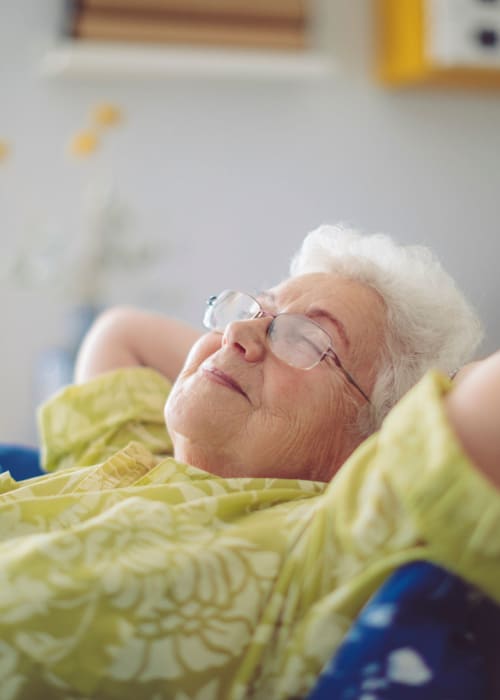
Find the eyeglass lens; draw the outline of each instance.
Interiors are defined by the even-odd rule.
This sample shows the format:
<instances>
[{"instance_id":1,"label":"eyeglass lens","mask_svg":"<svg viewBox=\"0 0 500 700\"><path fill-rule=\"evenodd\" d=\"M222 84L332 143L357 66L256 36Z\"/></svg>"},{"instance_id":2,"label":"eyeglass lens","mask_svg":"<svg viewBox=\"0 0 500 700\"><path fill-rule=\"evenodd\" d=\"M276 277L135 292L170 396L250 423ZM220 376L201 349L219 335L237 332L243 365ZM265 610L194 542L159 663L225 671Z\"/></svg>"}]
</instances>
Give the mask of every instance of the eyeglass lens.
<instances>
[{"instance_id":1,"label":"eyeglass lens","mask_svg":"<svg viewBox=\"0 0 500 700\"><path fill-rule=\"evenodd\" d=\"M276 317L273 321L268 331L270 346L275 355L292 366L304 369L312 368L320 361L329 346L329 341L324 331L313 323L302 317L290 314L284 314Z\"/></svg>"},{"instance_id":2,"label":"eyeglass lens","mask_svg":"<svg viewBox=\"0 0 500 700\"><path fill-rule=\"evenodd\" d=\"M205 326L213 330L223 332L229 323L239 320L246 320L252 318L258 314L260 310L258 302L249 295L239 292L227 291L227 290L209 300L203 321Z\"/></svg>"},{"instance_id":3,"label":"eyeglass lens","mask_svg":"<svg viewBox=\"0 0 500 700\"><path fill-rule=\"evenodd\" d=\"M271 350L279 358L288 364L298 368L307 369L314 367L321 359L330 345L329 337L318 325L299 315L291 314L279 314L273 320L268 329L268 337ZM229 323L239 320L253 319L262 309L257 301L250 296L239 292L225 291L216 297L210 299L204 319L204 325L214 330L223 332Z\"/></svg>"}]
</instances>

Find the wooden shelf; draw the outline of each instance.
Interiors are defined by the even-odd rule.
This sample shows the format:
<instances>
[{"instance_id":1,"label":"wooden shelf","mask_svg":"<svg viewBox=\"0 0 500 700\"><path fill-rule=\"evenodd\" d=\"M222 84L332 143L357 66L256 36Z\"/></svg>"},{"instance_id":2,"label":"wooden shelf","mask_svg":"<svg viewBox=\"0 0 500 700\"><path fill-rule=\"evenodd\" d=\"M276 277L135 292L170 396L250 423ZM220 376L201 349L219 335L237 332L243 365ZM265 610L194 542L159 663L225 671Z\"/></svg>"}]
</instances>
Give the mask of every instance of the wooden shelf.
<instances>
[{"instance_id":1,"label":"wooden shelf","mask_svg":"<svg viewBox=\"0 0 500 700\"><path fill-rule=\"evenodd\" d=\"M135 78L170 77L251 78L267 80L324 78L335 72L332 59L319 51L292 51L276 50L272 51L175 47L169 47L101 41L66 40L51 48L44 56L41 65L42 75L57 78Z\"/></svg>"}]
</instances>

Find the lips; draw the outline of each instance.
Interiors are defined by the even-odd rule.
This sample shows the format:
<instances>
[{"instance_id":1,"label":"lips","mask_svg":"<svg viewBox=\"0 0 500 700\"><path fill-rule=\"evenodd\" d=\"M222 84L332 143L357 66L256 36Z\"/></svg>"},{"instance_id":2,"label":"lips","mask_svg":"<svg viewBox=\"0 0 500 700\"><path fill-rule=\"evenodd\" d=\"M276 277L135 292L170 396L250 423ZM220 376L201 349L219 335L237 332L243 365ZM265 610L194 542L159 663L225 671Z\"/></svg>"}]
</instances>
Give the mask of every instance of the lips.
<instances>
[{"instance_id":1,"label":"lips","mask_svg":"<svg viewBox=\"0 0 500 700\"><path fill-rule=\"evenodd\" d=\"M211 366L203 366L202 368L203 374L207 375L210 379L231 389L244 396L248 401L249 399L246 393L238 383L230 376L221 370L215 367Z\"/></svg>"}]
</instances>

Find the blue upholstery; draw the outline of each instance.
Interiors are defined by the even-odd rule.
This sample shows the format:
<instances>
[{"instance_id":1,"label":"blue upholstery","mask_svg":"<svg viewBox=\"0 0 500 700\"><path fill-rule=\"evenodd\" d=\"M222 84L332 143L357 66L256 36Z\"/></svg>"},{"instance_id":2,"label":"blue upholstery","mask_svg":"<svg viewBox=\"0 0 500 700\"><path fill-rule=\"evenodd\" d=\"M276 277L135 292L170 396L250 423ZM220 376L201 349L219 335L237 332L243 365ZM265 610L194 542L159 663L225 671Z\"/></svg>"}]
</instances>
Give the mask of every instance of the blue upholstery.
<instances>
[{"instance_id":1,"label":"blue upholstery","mask_svg":"<svg viewBox=\"0 0 500 700\"><path fill-rule=\"evenodd\" d=\"M14 479L21 480L40 475L44 473L40 465L40 459L39 452L36 448L13 444L0 444L0 472L9 471Z\"/></svg>"},{"instance_id":2,"label":"blue upholstery","mask_svg":"<svg viewBox=\"0 0 500 700\"><path fill-rule=\"evenodd\" d=\"M416 562L404 566L395 572L366 605L352 626L347 637L320 677L308 700L477 700L496 700L500 699L497 668L500 661L500 608L456 576L428 562Z\"/></svg>"}]
</instances>

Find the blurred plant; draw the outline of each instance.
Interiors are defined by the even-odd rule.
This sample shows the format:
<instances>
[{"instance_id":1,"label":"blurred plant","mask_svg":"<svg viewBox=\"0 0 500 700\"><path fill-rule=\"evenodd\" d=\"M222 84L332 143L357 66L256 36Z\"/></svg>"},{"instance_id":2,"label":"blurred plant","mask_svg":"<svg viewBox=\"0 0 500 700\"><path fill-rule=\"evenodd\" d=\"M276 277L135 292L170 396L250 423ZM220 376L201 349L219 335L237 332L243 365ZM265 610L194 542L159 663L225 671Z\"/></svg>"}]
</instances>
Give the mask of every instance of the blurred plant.
<instances>
[{"instance_id":1,"label":"blurred plant","mask_svg":"<svg viewBox=\"0 0 500 700\"><path fill-rule=\"evenodd\" d=\"M59 289L76 304L97 307L104 303L107 287L112 277L119 273L140 273L145 280L148 266L157 265L164 253L157 243L153 243L138 233L134 221L133 208L121 198L111 178L94 174L83 194L83 234L69 238L61 233L64 227L38 222L29 224L26 239L9 258L5 259L0 267L0 276L14 281L23 286L48 285ZM79 131L69 140L69 154L78 159L91 157L104 142L103 133L123 121L122 111L115 105L104 103L97 105L91 112L91 126ZM7 152L6 144L0 141L0 161L2 157L2 143Z\"/></svg>"},{"instance_id":2,"label":"blurred plant","mask_svg":"<svg viewBox=\"0 0 500 700\"><path fill-rule=\"evenodd\" d=\"M97 134L90 130L80 131L72 137L69 148L72 155L79 156L86 156L97 150L99 143L99 139Z\"/></svg>"},{"instance_id":3,"label":"blurred plant","mask_svg":"<svg viewBox=\"0 0 500 700\"><path fill-rule=\"evenodd\" d=\"M77 132L70 141L69 148L70 153L74 156L88 156L98 149L101 139L101 132L108 127L115 126L121 122L123 118L122 111L116 106L109 103L103 103L98 105L92 110L91 117L91 126L84 130Z\"/></svg>"},{"instance_id":4,"label":"blurred plant","mask_svg":"<svg viewBox=\"0 0 500 700\"><path fill-rule=\"evenodd\" d=\"M62 332L65 339L39 352L33 377L33 397L35 406L62 386L71 382L74 362L78 348L86 331L100 309L111 301L113 286L118 281L120 299L136 303L141 296L153 294L156 299L167 296L162 276L158 276L166 251L164 242L160 243L142 235L140 222L136 221L132 204L121 197L112 177L103 175L101 162L94 156L105 145L109 130L123 121L122 111L115 105L104 103L96 106L91 113L90 124L76 132L68 141L67 150L70 157L79 162L87 161L90 176L81 196L81 216L73 235L68 236L68 222L57 221L58 211L40 215L30 214L11 254L5 253L0 257L0 278L22 287L45 287L56 293L67 307ZM6 141L0 139L0 163L8 158L10 148ZM170 300L174 295L169 291Z\"/></svg>"},{"instance_id":5,"label":"blurred plant","mask_svg":"<svg viewBox=\"0 0 500 700\"><path fill-rule=\"evenodd\" d=\"M8 157L10 152L10 148L8 143L6 140L0 139L0 163L7 160Z\"/></svg>"},{"instance_id":6,"label":"blurred plant","mask_svg":"<svg viewBox=\"0 0 500 700\"><path fill-rule=\"evenodd\" d=\"M87 303L99 304L105 295L106 286L111 276L124 272L145 274L147 267L157 264L160 253L159 247L137 234L132 207L119 197L112 183L100 181L94 181L85 194L84 201L86 235L72 252L72 258L69 262L69 268L78 273L73 280L76 296Z\"/></svg>"},{"instance_id":7,"label":"blurred plant","mask_svg":"<svg viewBox=\"0 0 500 700\"><path fill-rule=\"evenodd\" d=\"M96 106L93 112L93 119L95 124L101 126L110 126L115 125L122 121L122 111L117 106L107 103L103 103Z\"/></svg>"}]
</instances>

